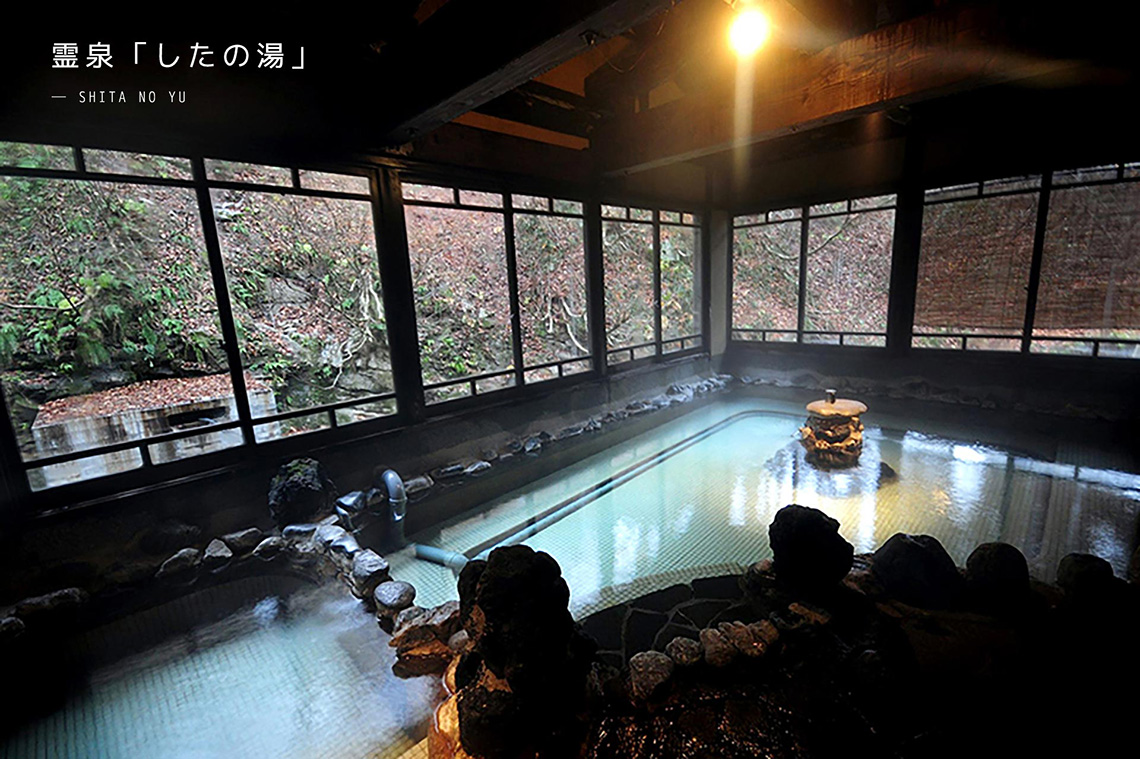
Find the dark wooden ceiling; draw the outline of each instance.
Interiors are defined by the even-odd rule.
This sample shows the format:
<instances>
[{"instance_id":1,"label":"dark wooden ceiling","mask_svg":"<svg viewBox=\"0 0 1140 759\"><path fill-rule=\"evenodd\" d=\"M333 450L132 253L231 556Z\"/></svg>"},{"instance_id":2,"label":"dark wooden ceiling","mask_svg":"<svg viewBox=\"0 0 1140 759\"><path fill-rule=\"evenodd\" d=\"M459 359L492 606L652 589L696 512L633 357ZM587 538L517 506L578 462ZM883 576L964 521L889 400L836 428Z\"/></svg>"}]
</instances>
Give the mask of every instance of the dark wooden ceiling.
<instances>
[{"instance_id":1,"label":"dark wooden ceiling","mask_svg":"<svg viewBox=\"0 0 1140 759\"><path fill-rule=\"evenodd\" d=\"M758 0L773 21L773 39L747 67L725 45L734 10L725 0L502 0L391 0L354 19L363 42L287 41L286 48L306 47L304 71L162 68L153 60L130 66L131 40L110 41L123 57L116 69L61 71L50 67L51 40L14 39L0 50L0 139L62 142L169 152L199 151L264 160L323 161L382 154L578 183L600 183L606 191L734 204L827 190L826 169L829 155L846 157L867 186L890 179L905 137L919 125L936 132L951 122L960 134L1020 132L1024 143L1045 149L1040 134L1095 134L1099 116L1072 108L1094 108L1111 115L1132 99L1134 65L1128 36L1133 25L1118 10L1071 9L1066 16L1027 2L963 2L959 0ZM136 90L187 91L186 106L138 104ZM125 92L128 102L112 105L78 103L79 91ZM151 36L173 50L193 44ZM256 40L217 38L212 47ZM109 41L88 34L76 42Z\"/></svg>"}]
</instances>

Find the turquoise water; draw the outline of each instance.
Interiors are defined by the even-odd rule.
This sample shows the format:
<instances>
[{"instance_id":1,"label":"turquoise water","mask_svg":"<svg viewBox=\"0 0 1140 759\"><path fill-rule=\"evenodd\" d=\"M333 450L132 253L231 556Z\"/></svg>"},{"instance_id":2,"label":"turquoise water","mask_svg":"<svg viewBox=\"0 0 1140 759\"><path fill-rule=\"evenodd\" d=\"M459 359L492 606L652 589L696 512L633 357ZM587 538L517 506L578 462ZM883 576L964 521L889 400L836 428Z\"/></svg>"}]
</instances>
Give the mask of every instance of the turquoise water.
<instances>
[{"instance_id":1,"label":"turquoise water","mask_svg":"<svg viewBox=\"0 0 1140 759\"><path fill-rule=\"evenodd\" d=\"M132 759L261 757L350 758L399 756L424 735L436 684L425 678L408 681L396 679L389 671L394 658L373 618L339 586L283 595L264 580L244 581L243 592L253 591L248 605L216 622L186 629L153 645L137 646L134 654L94 667L84 692L70 700L63 709L30 724L0 744L0 757L7 759ZM128 639L141 640L180 626L186 617L209 618L211 600L191 597L133 616L85 636L79 645L89 657L132 647Z\"/></svg>"},{"instance_id":2,"label":"turquoise water","mask_svg":"<svg viewBox=\"0 0 1140 759\"><path fill-rule=\"evenodd\" d=\"M857 469L822 473L805 463L797 440L802 406L739 398L707 406L499 499L443 526L413 537L417 541L475 555L484 543L644 461L643 470L522 541L557 558L571 589L571 605L578 616L678 581L739 570L771 554L766 531L778 508L792 502L819 508L840 521L842 534L861 552L873 551L895 532L934 534L960 564L980 542L1002 540L1022 548L1035 576L1052 580L1059 560L1070 551L1087 551L1104 557L1123 575L1140 519L1140 476L1094 466L1059 463L949 435L955 431L940 427L938 435L907 429L907 420L867 414L864 451ZM392 558L393 575L416 584L419 604L430 605L455 597L454 575L446 569L412 557L405 551ZM654 454L720 423L720 427L657 464L652 461ZM879 476L883 462L897 473L896 479Z\"/></svg>"}]
</instances>

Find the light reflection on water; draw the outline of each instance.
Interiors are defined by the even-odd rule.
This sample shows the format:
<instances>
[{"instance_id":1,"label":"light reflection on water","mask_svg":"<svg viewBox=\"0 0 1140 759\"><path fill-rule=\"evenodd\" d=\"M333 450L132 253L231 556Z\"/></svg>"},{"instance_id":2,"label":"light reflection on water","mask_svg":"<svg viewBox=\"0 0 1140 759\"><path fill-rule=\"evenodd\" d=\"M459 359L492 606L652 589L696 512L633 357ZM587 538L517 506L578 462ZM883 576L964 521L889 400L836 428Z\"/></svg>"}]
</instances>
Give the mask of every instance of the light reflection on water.
<instances>
[{"instance_id":1,"label":"light reflection on water","mask_svg":"<svg viewBox=\"0 0 1140 759\"><path fill-rule=\"evenodd\" d=\"M1022 548L1034 575L1052 580L1059 560L1070 551L1088 551L1106 558L1120 575L1126 569L1140 512L1140 476L1038 461L996 448L948 440L925 434L868 428L860 464L848 470L819 471L807 463L796 440L798 420L778 414L743 417L524 541L528 546L551 553L561 563L578 612L615 601L613 587L634 584L638 592L711 572L741 568L770 554L766 530L779 508L793 502L819 508L840 521L842 534L861 552L872 552L896 531L936 536L960 565L978 543L1001 540ZM882 463L897 472L897 479L883 476Z\"/></svg>"}]
</instances>

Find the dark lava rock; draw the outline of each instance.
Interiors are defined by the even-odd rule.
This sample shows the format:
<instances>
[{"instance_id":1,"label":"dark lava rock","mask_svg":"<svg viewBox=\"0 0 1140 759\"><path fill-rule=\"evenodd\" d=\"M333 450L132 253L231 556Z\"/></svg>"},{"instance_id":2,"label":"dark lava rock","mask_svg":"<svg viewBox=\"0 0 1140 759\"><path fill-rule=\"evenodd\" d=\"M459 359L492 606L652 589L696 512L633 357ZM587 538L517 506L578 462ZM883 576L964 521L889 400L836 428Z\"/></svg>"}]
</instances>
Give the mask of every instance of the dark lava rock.
<instances>
[{"instance_id":1,"label":"dark lava rock","mask_svg":"<svg viewBox=\"0 0 1140 759\"><path fill-rule=\"evenodd\" d=\"M201 559L201 552L196 549L188 547L180 550L163 562L156 574L156 578L162 580L172 580L181 581L195 579Z\"/></svg>"},{"instance_id":2,"label":"dark lava rock","mask_svg":"<svg viewBox=\"0 0 1140 759\"><path fill-rule=\"evenodd\" d=\"M635 700L642 701L648 700L672 677L674 666L673 660L666 654L654 651L646 651L634 655L629 662L631 691Z\"/></svg>"},{"instance_id":3,"label":"dark lava rock","mask_svg":"<svg viewBox=\"0 0 1140 759\"><path fill-rule=\"evenodd\" d=\"M463 747L468 753L488 759L516 759L533 744L534 737L531 730L525 729L525 713L519 700L514 694L501 690L473 687L461 690L458 701L459 727Z\"/></svg>"},{"instance_id":4,"label":"dark lava rock","mask_svg":"<svg viewBox=\"0 0 1140 759\"><path fill-rule=\"evenodd\" d=\"M665 652L678 666L689 667L700 663L703 653L699 642L690 638L678 636L672 639L665 647Z\"/></svg>"},{"instance_id":5,"label":"dark lava rock","mask_svg":"<svg viewBox=\"0 0 1140 759\"><path fill-rule=\"evenodd\" d=\"M721 622L717 628L729 643L740 653L750 658L758 658L765 654L767 645L763 638L755 634L751 626L738 622Z\"/></svg>"},{"instance_id":6,"label":"dark lava rock","mask_svg":"<svg viewBox=\"0 0 1140 759\"><path fill-rule=\"evenodd\" d=\"M411 584L401 581L392 580L378 584L374 592L373 596L379 614L384 617L393 618L401 611L412 605L416 594L415 588Z\"/></svg>"},{"instance_id":7,"label":"dark lava rock","mask_svg":"<svg viewBox=\"0 0 1140 759\"><path fill-rule=\"evenodd\" d=\"M1127 581L1134 583L1140 583L1140 546L1138 546L1131 557L1127 573Z\"/></svg>"},{"instance_id":8,"label":"dark lava rock","mask_svg":"<svg viewBox=\"0 0 1140 759\"><path fill-rule=\"evenodd\" d=\"M978 604L987 609L998 610L1021 604L1026 598L1030 590L1028 565L1024 555L1015 547L1006 543L992 542L979 545L969 556L966 563L966 580L969 591Z\"/></svg>"},{"instance_id":9,"label":"dark lava rock","mask_svg":"<svg viewBox=\"0 0 1140 759\"><path fill-rule=\"evenodd\" d=\"M331 512L335 505L337 494L335 485L326 473L322 464L314 459L302 458L291 461L280 468L271 482L268 498L270 513L276 523L282 527L292 523L310 521L318 515Z\"/></svg>"},{"instance_id":10,"label":"dark lava rock","mask_svg":"<svg viewBox=\"0 0 1140 759\"><path fill-rule=\"evenodd\" d=\"M850 570L854 553L853 546L838 534L839 522L816 509L793 504L780 509L768 529L775 573L780 581L807 591L828 589L839 583Z\"/></svg>"},{"instance_id":11,"label":"dark lava rock","mask_svg":"<svg viewBox=\"0 0 1140 759\"><path fill-rule=\"evenodd\" d=\"M960 597L966 583L952 559L937 539L931 536L896 533L875 552L871 570L888 595L913 606L935 609L952 606Z\"/></svg>"},{"instance_id":12,"label":"dark lava rock","mask_svg":"<svg viewBox=\"0 0 1140 759\"><path fill-rule=\"evenodd\" d=\"M472 647L464 656L479 662L485 673L506 681L510 691L489 691L473 686L459 690L461 737L465 749L472 754L508 756L508 745L523 746L543 756L561 755L572 742L568 737L580 729L579 720L587 690L586 683L596 649L591 640L579 632L568 610L569 590L554 558L523 545L495 548L485 562L469 562L459 577L460 613ZM494 724L493 737L481 734ZM466 724L475 725L469 736ZM468 682L482 681L472 675Z\"/></svg>"},{"instance_id":13,"label":"dark lava rock","mask_svg":"<svg viewBox=\"0 0 1140 759\"><path fill-rule=\"evenodd\" d=\"M444 672L453 657L453 653L446 643L433 638L416 645L399 650L398 662L393 666L393 673L397 676L403 678L416 677L432 674L438 675Z\"/></svg>"},{"instance_id":14,"label":"dark lava rock","mask_svg":"<svg viewBox=\"0 0 1140 759\"><path fill-rule=\"evenodd\" d=\"M176 520L167 520L151 528L144 533L139 544L141 550L146 554L152 556L168 555L180 547L195 543L201 535L201 531L199 527Z\"/></svg>"},{"instance_id":15,"label":"dark lava rock","mask_svg":"<svg viewBox=\"0 0 1140 759\"><path fill-rule=\"evenodd\" d=\"M249 553L261 542L264 537L264 533L259 529L255 527L251 527L244 530L229 533L221 536L220 540L230 548L234 555L241 556Z\"/></svg>"},{"instance_id":16,"label":"dark lava rock","mask_svg":"<svg viewBox=\"0 0 1140 759\"><path fill-rule=\"evenodd\" d=\"M1092 554L1082 553L1070 553L1062 559L1058 567L1057 583L1065 592L1067 596L1078 600L1100 595L1113 583L1114 575L1111 565L1105 560Z\"/></svg>"},{"instance_id":17,"label":"dark lava rock","mask_svg":"<svg viewBox=\"0 0 1140 759\"><path fill-rule=\"evenodd\" d=\"M233 558L233 552L221 539L214 539L207 546L202 557L202 566L205 570L213 572L219 571L227 567Z\"/></svg>"}]
</instances>

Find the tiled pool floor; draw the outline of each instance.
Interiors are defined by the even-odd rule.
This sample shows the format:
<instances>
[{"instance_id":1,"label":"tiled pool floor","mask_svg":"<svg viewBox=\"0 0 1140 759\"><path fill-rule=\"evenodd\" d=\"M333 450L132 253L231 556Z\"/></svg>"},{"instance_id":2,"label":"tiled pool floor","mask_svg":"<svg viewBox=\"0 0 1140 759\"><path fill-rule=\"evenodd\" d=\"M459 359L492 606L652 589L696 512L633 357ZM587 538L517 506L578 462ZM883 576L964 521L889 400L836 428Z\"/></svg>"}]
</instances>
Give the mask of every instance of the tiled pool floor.
<instances>
[{"instance_id":1,"label":"tiled pool floor","mask_svg":"<svg viewBox=\"0 0 1140 759\"><path fill-rule=\"evenodd\" d=\"M868 414L865 451L857 469L822 474L804 463L797 441L802 405L730 396L600 453L446 523L412 537L413 541L466 553L639 462L732 416L738 418L522 541L559 560L571 589L571 605L578 616L665 585L701 576L736 571L770 554L766 530L777 509L791 502L818 507L838 519L844 536L861 552L873 551L896 531L936 535L960 564L981 541L1002 540L1022 548L1035 575L1051 579L1060 558L1070 551L1089 551L1105 557L1122 574L1130 555L1140 513L1140 476L1097 467L1104 458L1093 449L1037 451L1037 456L979 444L945 424L936 429L943 437L908 429L915 424L886 414ZM417 603L432 605L455 597L455 577L449 569L415 558L407 548L390 558L393 575L417 586ZM880 462L889 465L899 477L880 479Z\"/></svg>"},{"instance_id":2,"label":"tiled pool floor","mask_svg":"<svg viewBox=\"0 0 1140 759\"><path fill-rule=\"evenodd\" d=\"M372 616L339 587L303 592L284 601L267 588L261 601L218 622L190 630L92 672L87 689L57 712L30 724L0 744L0 757L7 759L163 759L167 757L382 758L399 756L423 739L437 685L432 677L406 681L391 675L393 656ZM160 628L171 610L159 608L123 624L96 631L85 642L89 649L113 647L128 628Z\"/></svg>"}]
</instances>

